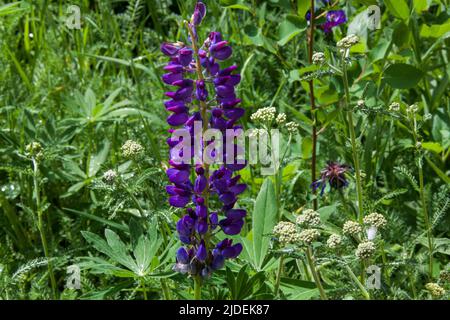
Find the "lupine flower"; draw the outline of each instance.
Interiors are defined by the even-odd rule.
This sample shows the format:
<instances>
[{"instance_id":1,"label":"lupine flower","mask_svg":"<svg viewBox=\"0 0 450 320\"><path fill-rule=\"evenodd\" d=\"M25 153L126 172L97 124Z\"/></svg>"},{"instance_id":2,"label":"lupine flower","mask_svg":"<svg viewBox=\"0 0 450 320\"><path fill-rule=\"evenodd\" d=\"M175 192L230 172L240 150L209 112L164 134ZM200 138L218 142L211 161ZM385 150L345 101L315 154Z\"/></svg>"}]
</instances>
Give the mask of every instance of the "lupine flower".
<instances>
[{"instance_id":1,"label":"lupine flower","mask_svg":"<svg viewBox=\"0 0 450 320\"><path fill-rule=\"evenodd\" d=\"M208 277L215 270L222 268L226 259L234 259L242 252L242 245L226 238L214 246L212 242L212 234L220 230L227 235L236 235L241 232L246 214L246 210L234 208L239 194L245 191L247 185L239 183L240 177L234 173L245 167L245 163L241 164L236 161L238 146L234 144L235 150L235 158L233 163L224 164L210 174L207 167L202 164L193 165L189 162L179 161L184 155L176 152L175 146L180 142L170 137L167 141L170 151L169 168L166 172L169 180L172 184L166 187L170 205L177 208L185 208L186 213L177 223L176 227L180 241L185 245L178 250L174 270L194 276ZM236 130L240 128L236 123L244 114L244 109L237 107L240 102L234 91L242 78L235 72L238 66L234 65L222 69L218 63L231 57L233 51L219 32L210 32L203 45L199 45L196 28L202 21L206 14L206 6L198 1L188 26L195 39L189 36L190 44L177 43L162 43L161 48L162 53L171 59L164 69L168 72L162 76L163 81L175 89L164 94L171 99L165 102L165 107L171 114L167 119L168 124L174 127L184 128L191 135L191 146L198 137L194 136L194 121L207 122L208 127L220 130L224 135L223 154L226 159L226 129ZM221 207L211 208L212 201L205 201L210 197L216 197ZM202 107L207 108L206 119L202 118L205 114ZM202 155L195 155L192 147L191 158ZM168 133L174 132L175 128L171 128ZM205 143L200 142L203 151ZM196 65L198 59L201 65ZM221 220L218 215L224 216Z\"/></svg>"},{"instance_id":2,"label":"lupine flower","mask_svg":"<svg viewBox=\"0 0 450 320\"><path fill-rule=\"evenodd\" d=\"M324 195L323 194L328 181L328 185L329 183L331 189L333 188L337 189L345 187L348 185L348 181L346 179L345 174L349 167L346 165L339 164L338 162L328 162L327 166L321 171L321 178L311 184L313 191L317 190L320 186L321 190L320 195Z\"/></svg>"},{"instance_id":3,"label":"lupine flower","mask_svg":"<svg viewBox=\"0 0 450 320\"><path fill-rule=\"evenodd\" d=\"M326 13L326 22L318 26L326 33L330 33L334 27L338 26L347 22L347 18L345 12L342 10L331 10ZM311 13L312 12L308 11L305 16L305 19L309 22L311 18ZM328 1L325 3L328 4Z\"/></svg>"},{"instance_id":4,"label":"lupine flower","mask_svg":"<svg viewBox=\"0 0 450 320\"><path fill-rule=\"evenodd\" d=\"M348 21L344 11L342 10L332 10L327 12L326 17L326 21L321 27L324 31L326 33L330 33L334 27L338 26Z\"/></svg>"}]
</instances>

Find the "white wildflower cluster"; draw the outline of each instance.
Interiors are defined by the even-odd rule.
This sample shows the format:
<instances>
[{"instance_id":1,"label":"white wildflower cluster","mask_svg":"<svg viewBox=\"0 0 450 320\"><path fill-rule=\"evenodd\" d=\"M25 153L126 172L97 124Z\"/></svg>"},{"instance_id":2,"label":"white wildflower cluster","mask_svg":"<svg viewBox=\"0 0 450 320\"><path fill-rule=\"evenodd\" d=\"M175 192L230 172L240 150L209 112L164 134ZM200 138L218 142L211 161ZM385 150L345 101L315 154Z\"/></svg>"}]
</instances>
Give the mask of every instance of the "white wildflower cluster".
<instances>
[{"instance_id":1,"label":"white wildflower cluster","mask_svg":"<svg viewBox=\"0 0 450 320\"><path fill-rule=\"evenodd\" d=\"M357 101L357 107L361 108L365 106L365 101L362 99L361 99Z\"/></svg>"},{"instance_id":2,"label":"white wildflower cluster","mask_svg":"<svg viewBox=\"0 0 450 320\"><path fill-rule=\"evenodd\" d=\"M371 241L366 241L361 243L360 243L357 248L355 254L358 258L363 259L367 259L371 257L374 253L376 251L376 247L374 243Z\"/></svg>"},{"instance_id":3,"label":"white wildflower cluster","mask_svg":"<svg viewBox=\"0 0 450 320\"><path fill-rule=\"evenodd\" d=\"M394 112L398 112L400 109L400 104L397 102L393 102L388 108L389 111Z\"/></svg>"},{"instance_id":4,"label":"white wildflower cluster","mask_svg":"<svg viewBox=\"0 0 450 320\"><path fill-rule=\"evenodd\" d=\"M342 239L342 237L336 234L331 234L327 241L327 245L330 249L334 249L341 245Z\"/></svg>"},{"instance_id":5,"label":"white wildflower cluster","mask_svg":"<svg viewBox=\"0 0 450 320\"><path fill-rule=\"evenodd\" d=\"M117 172L111 169L110 169L103 174L103 178L105 182L109 183L113 183L115 180L117 176Z\"/></svg>"},{"instance_id":6,"label":"white wildflower cluster","mask_svg":"<svg viewBox=\"0 0 450 320\"><path fill-rule=\"evenodd\" d=\"M127 158L134 158L141 154L144 149L141 144L138 143L132 140L127 140L123 145L121 148L123 156Z\"/></svg>"},{"instance_id":7,"label":"white wildflower cluster","mask_svg":"<svg viewBox=\"0 0 450 320\"><path fill-rule=\"evenodd\" d=\"M343 49L348 49L355 45L359 42L359 37L356 35L352 34L345 37L337 42L337 47Z\"/></svg>"},{"instance_id":8,"label":"white wildflower cluster","mask_svg":"<svg viewBox=\"0 0 450 320\"><path fill-rule=\"evenodd\" d=\"M286 127L289 133L294 134L298 131L298 129L299 125L297 123L293 122L288 122L287 124L286 122Z\"/></svg>"},{"instance_id":9,"label":"white wildflower cluster","mask_svg":"<svg viewBox=\"0 0 450 320\"><path fill-rule=\"evenodd\" d=\"M379 229L385 227L387 223L387 221L383 215L379 213L375 212L364 217L363 221L365 225L373 226Z\"/></svg>"},{"instance_id":10,"label":"white wildflower cluster","mask_svg":"<svg viewBox=\"0 0 450 320\"><path fill-rule=\"evenodd\" d=\"M409 106L408 106L406 110L407 113L412 115L413 114L417 113L418 111L418 106L417 104L413 104Z\"/></svg>"},{"instance_id":11,"label":"white wildflower cluster","mask_svg":"<svg viewBox=\"0 0 450 320\"><path fill-rule=\"evenodd\" d=\"M299 237L300 240L307 244L310 244L320 236L320 232L318 230L314 229L307 229L300 232Z\"/></svg>"},{"instance_id":12,"label":"white wildflower cluster","mask_svg":"<svg viewBox=\"0 0 450 320\"><path fill-rule=\"evenodd\" d=\"M276 112L276 108L274 107L264 107L266 108L261 108L251 115L250 119L253 121L267 123L273 121L275 118Z\"/></svg>"},{"instance_id":13,"label":"white wildflower cluster","mask_svg":"<svg viewBox=\"0 0 450 320\"><path fill-rule=\"evenodd\" d=\"M440 279L445 282L450 282L450 270L444 270L440 272Z\"/></svg>"},{"instance_id":14,"label":"white wildflower cluster","mask_svg":"<svg viewBox=\"0 0 450 320\"><path fill-rule=\"evenodd\" d=\"M439 297L443 296L445 294L445 290L439 285L436 283L427 283L425 286L426 289L430 292L432 296Z\"/></svg>"},{"instance_id":15,"label":"white wildflower cluster","mask_svg":"<svg viewBox=\"0 0 450 320\"><path fill-rule=\"evenodd\" d=\"M284 245L289 244L291 244L299 242L300 238L295 225L294 223L282 221L275 226L273 230L273 234L277 237L279 242Z\"/></svg>"},{"instance_id":16,"label":"white wildflower cluster","mask_svg":"<svg viewBox=\"0 0 450 320\"><path fill-rule=\"evenodd\" d=\"M326 60L325 55L323 52L315 52L312 57L312 60L313 64L319 65L324 64Z\"/></svg>"},{"instance_id":17,"label":"white wildflower cluster","mask_svg":"<svg viewBox=\"0 0 450 320\"><path fill-rule=\"evenodd\" d=\"M287 119L287 117L285 113L279 113L277 117L276 118L276 123L280 125L285 123Z\"/></svg>"},{"instance_id":18,"label":"white wildflower cluster","mask_svg":"<svg viewBox=\"0 0 450 320\"><path fill-rule=\"evenodd\" d=\"M349 220L350 221L346 221L343 226L343 233L347 235L352 235L352 236L356 235L362 231L362 229L361 225L356 222Z\"/></svg>"},{"instance_id":19,"label":"white wildflower cluster","mask_svg":"<svg viewBox=\"0 0 450 320\"><path fill-rule=\"evenodd\" d=\"M310 209L306 209L303 213L296 218L296 222L301 226L316 226L320 225L321 222L319 213L314 210Z\"/></svg>"}]
</instances>

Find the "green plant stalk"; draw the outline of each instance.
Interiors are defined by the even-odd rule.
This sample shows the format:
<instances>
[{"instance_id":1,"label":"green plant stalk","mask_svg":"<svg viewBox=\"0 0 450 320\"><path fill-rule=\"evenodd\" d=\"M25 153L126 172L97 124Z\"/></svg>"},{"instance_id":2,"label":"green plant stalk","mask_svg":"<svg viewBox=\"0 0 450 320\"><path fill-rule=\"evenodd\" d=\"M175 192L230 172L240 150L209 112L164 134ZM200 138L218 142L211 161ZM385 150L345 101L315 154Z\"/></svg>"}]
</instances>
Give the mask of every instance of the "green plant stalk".
<instances>
[{"instance_id":1,"label":"green plant stalk","mask_svg":"<svg viewBox=\"0 0 450 320\"><path fill-rule=\"evenodd\" d=\"M163 291L164 299L167 300L172 300L172 295L171 297L170 291L167 284L166 279L160 279L161 285Z\"/></svg>"},{"instance_id":2,"label":"green plant stalk","mask_svg":"<svg viewBox=\"0 0 450 320\"><path fill-rule=\"evenodd\" d=\"M47 262L48 271L52 289L52 298L56 300L57 294L57 287L52 265L51 258L49 253L47 240L46 238L44 226L43 221L43 213L41 209L40 193L38 177L39 173L38 164L35 158L32 158L33 166L33 179L35 195L36 204L38 220L38 228L44 252Z\"/></svg>"},{"instance_id":3,"label":"green plant stalk","mask_svg":"<svg viewBox=\"0 0 450 320\"><path fill-rule=\"evenodd\" d=\"M429 278L432 279L433 277L433 245L432 236L431 232L432 232L430 224L426 201L424 191L424 181L422 165L420 165L419 170L419 183L420 195L422 206L423 214L425 221L425 223L427 230L428 249L429 253L429 265L428 267L429 271Z\"/></svg>"},{"instance_id":4,"label":"green plant stalk","mask_svg":"<svg viewBox=\"0 0 450 320\"><path fill-rule=\"evenodd\" d=\"M278 295L281 279L282 272L283 270L284 257L285 256L281 255L279 262L277 273L275 286L274 290L274 294L276 298Z\"/></svg>"},{"instance_id":5,"label":"green plant stalk","mask_svg":"<svg viewBox=\"0 0 450 320\"><path fill-rule=\"evenodd\" d=\"M322 300L328 300L328 299L321 283L319 274L318 273L315 267L314 261L313 258L311 246L308 245L307 249L306 250L307 260L312 274L315 282L320 294Z\"/></svg>"},{"instance_id":6,"label":"green plant stalk","mask_svg":"<svg viewBox=\"0 0 450 320\"><path fill-rule=\"evenodd\" d=\"M366 300L370 300L370 295L369 293L364 286L359 280L348 265L345 265L345 267L350 276L354 281L358 287L365 298Z\"/></svg>"},{"instance_id":7,"label":"green plant stalk","mask_svg":"<svg viewBox=\"0 0 450 320\"><path fill-rule=\"evenodd\" d=\"M360 167L358 151L358 147L356 141L356 137L353 117L352 110L350 110L350 98L347 68L344 56L343 54L342 60L343 80L345 92L346 100L346 109L350 134L352 149L353 160L356 173L356 186L358 205L357 204L358 221L363 224L363 215L362 210L363 204L362 191L362 187L360 171Z\"/></svg>"},{"instance_id":8,"label":"green plant stalk","mask_svg":"<svg viewBox=\"0 0 450 320\"><path fill-rule=\"evenodd\" d=\"M145 280L143 279L141 279L140 284L143 294L144 298L144 300L148 300L147 291L146 287L145 286Z\"/></svg>"},{"instance_id":9,"label":"green plant stalk","mask_svg":"<svg viewBox=\"0 0 450 320\"><path fill-rule=\"evenodd\" d=\"M315 111L316 108L315 103L314 87L313 80L312 78L309 82L310 102L311 106L312 128L312 134L311 132L312 140L312 148L311 171L311 184L316 180L316 166L317 158L316 160L317 138L317 131ZM314 46L315 16L315 0L310 0L310 16L311 14L310 23L310 30L308 40L308 56L309 64L312 64L313 50ZM316 197L314 197L313 202L313 209L316 210L318 209L318 202ZM316 190L312 191L315 195Z\"/></svg>"},{"instance_id":10,"label":"green plant stalk","mask_svg":"<svg viewBox=\"0 0 450 320\"><path fill-rule=\"evenodd\" d=\"M201 294L202 284L201 280L199 276L196 276L194 279L194 300L201 300Z\"/></svg>"},{"instance_id":11,"label":"green plant stalk","mask_svg":"<svg viewBox=\"0 0 450 320\"><path fill-rule=\"evenodd\" d=\"M423 215L425 221L428 245L429 258L428 269L428 274L430 281L433 276L433 247L432 230L428 213L427 206L424 189L424 181L423 170L422 159L419 158L418 168L419 174L419 191L422 208ZM413 126L412 131L416 146L419 141L417 134L417 124L415 115L414 114L413 122L412 126Z\"/></svg>"}]
</instances>

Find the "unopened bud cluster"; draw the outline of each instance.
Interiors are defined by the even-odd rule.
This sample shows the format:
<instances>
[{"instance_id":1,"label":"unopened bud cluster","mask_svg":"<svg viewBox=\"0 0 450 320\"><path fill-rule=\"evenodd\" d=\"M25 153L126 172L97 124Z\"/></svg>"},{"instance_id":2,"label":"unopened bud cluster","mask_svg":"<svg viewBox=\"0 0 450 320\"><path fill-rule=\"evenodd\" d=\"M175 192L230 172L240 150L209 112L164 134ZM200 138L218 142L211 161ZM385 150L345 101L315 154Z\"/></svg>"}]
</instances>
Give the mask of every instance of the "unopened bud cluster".
<instances>
[{"instance_id":1,"label":"unopened bud cluster","mask_svg":"<svg viewBox=\"0 0 450 320\"><path fill-rule=\"evenodd\" d=\"M117 177L117 172L111 169L107 171L106 171L103 176L103 180L108 183L113 183Z\"/></svg>"},{"instance_id":2,"label":"unopened bud cluster","mask_svg":"<svg viewBox=\"0 0 450 320\"><path fill-rule=\"evenodd\" d=\"M312 62L317 65L325 63L326 60L325 55L324 53L320 52L315 52L312 57Z\"/></svg>"},{"instance_id":3,"label":"unopened bud cluster","mask_svg":"<svg viewBox=\"0 0 450 320\"><path fill-rule=\"evenodd\" d=\"M364 217L363 222L364 220L364 224L371 226L373 226L379 229L385 227L387 223L387 221L384 216L376 212L374 212Z\"/></svg>"},{"instance_id":4,"label":"unopened bud cluster","mask_svg":"<svg viewBox=\"0 0 450 320\"><path fill-rule=\"evenodd\" d=\"M288 122L287 124L286 122L286 127L289 133L293 134L297 132L298 130L299 125L297 123L293 122Z\"/></svg>"},{"instance_id":5,"label":"unopened bud cluster","mask_svg":"<svg viewBox=\"0 0 450 320\"><path fill-rule=\"evenodd\" d=\"M123 156L127 158L134 158L141 154L141 153L143 150L143 149L142 145L132 140L127 140L123 145L121 148Z\"/></svg>"},{"instance_id":6,"label":"unopened bud cluster","mask_svg":"<svg viewBox=\"0 0 450 320\"><path fill-rule=\"evenodd\" d=\"M305 243L309 245L310 244L320 236L320 232L318 230L314 229L307 229L302 231L301 231L299 235L299 239Z\"/></svg>"},{"instance_id":7,"label":"unopened bud cluster","mask_svg":"<svg viewBox=\"0 0 450 320\"><path fill-rule=\"evenodd\" d=\"M321 222L319 213L314 210L310 209L306 209L303 214L299 215L296 220L297 224L301 226L316 226L320 225Z\"/></svg>"},{"instance_id":8,"label":"unopened bud cluster","mask_svg":"<svg viewBox=\"0 0 450 320\"><path fill-rule=\"evenodd\" d=\"M267 123L273 121L275 118L276 112L276 108L274 107L264 107L266 108L261 108L259 109L249 117L252 119L250 120L258 122Z\"/></svg>"},{"instance_id":9,"label":"unopened bud cluster","mask_svg":"<svg viewBox=\"0 0 450 320\"><path fill-rule=\"evenodd\" d=\"M337 47L343 49L348 49L355 45L359 42L359 37L356 35L352 34L345 37L337 42Z\"/></svg>"},{"instance_id":10,"label":"unopened bud cluster","mask_svg":"<svg viewBox=\"0 0 450 320\"><path fill-rule=\"evenodd\" d=\"M341 236L340 236L336 234L332 234L328 239L327 241L327 245L330 249L334 249L341 245L342 240Z\"/></svg>"},{"instance_id":11,"label":"unopened bud cluster","mask_svg":"<svg viewBox=\"0 0 450 320\"><path fill-rule=\"evenodd\" d=\"M273 230L273 234L277 237L279 242L284 245L298 243L300 239L296 226L293 223L289 222L281 221L275 226Z\"/></svg>"},{"instance_id":12,"label":"unopened bud cluster","mask_svg":"<svg viewBox=\"0 0 450 320\"><path fill-rule=\"evenodd\" d=\"M355 254L359 259L367 259L369 258L375 253L376 249L375 244L371 241L366 241L361 243L360 243L357 248Z\"/></svg>"},{"instance_id":13,"label":"unopened bud cluster","mask_svg":"<svg viewBox=\"0 0 450 320\"><path fill-rule=\"evenodd\" d=\"M443 296L445 294L445 290L439 285L436 283L427 283L425 286L426 289L430 292L432 296L439 297Z\"/></svg>"},{"instance_id":14,"label":"unopened bud cluster","mask_svg":"<svg viewBox=\"0 0 450 320\"><path fill-rule=\"evenodd\" d=\"M343 232L344 234L353 236L358 234L358 233L362 232L362 228L361 225L356 222L349 220L350 221L346 221L343 226Z\"/></svg>"}]
</instances>

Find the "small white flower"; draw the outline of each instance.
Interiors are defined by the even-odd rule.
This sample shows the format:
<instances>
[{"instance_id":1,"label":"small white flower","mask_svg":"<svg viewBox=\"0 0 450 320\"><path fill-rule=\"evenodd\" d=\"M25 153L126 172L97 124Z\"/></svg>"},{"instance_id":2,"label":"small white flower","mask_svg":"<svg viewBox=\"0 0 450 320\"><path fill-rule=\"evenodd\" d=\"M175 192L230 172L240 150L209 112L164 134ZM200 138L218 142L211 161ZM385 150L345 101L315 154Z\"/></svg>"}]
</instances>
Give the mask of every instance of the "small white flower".
<instances>
[{"instance_id":1,"label":"small white flower","mask_svg":"<svg viewBox=\"0 0 450 320\"><path fill-rule=\"evenodd\" d=\"M325 63L326 59L325 58L325 54L321 52L315 52L312 57L312 62L317 65Z\"/></svg>"},{"instance_id":2,"label":"small white flower","mask_svg":"<svg viewBox=\"0 0 450 320\"><path fill-rule=\"evenodd\" d=\"M285 113L279 113L276 119L277 124L281 124L285 123L287 118Z\"/></svg>"},{"instance_id":3,"label":"small white flower","mask_svg":"<svg viewBox=\"0 0 450 320\"><path fill-rule=\"evenodd\" d=\"M357 101L357 105L360 109L361 108L365 106L365 101L362 99L361 99Z\"/></svg>"},{"instance_id":4,"label":"small white flower","mask_svg":"<svg viewBox=\"0 0 450 320\"><path fill-rule=\"evenodd\" d=\"M123 145L121 148L123 156L127 158L132 158L136 157L142 152L144 148L138 143L132 140L127 140Z\"/></svg>"},{"instance_id":5,"label":"small white flower","mask_svg":"<svg viewBox=\"0 0 450 320\"><path fill-rule=\"evenodd\" d=\"M289 133L293 134L297 133L299 125L297 123L293 122L288 122L287 124L286 122L286 127Z\"/></svg>"},{"instance_id":6,"label":"small white flower","mask_svg":"<svg viewBox=\"0 0 450 320\"><path fill-rule=\"evenodd\" d=\"M345 37L337 42L337 47L339 48L348 49L353 46L357 44L359 41L359 37L356 35L352 34Z\"/></svg>"},{"instance_id":7,"label":"small white flower","mask_svg":"<svg viewBox=\"0 0 450 320\"><path fill-rule=\"evenodd\" d=\"M374 212L370 214L366 216L365 216L363 220L364 224L371 226L375 226L377 228L383 228L387 225L387 221L384 216L379 213L375 212Z\"/></svg>"},{"instance_id":8,"label":"small white flower","mask_svg":"<svg viewBox=\"0 0 450 320\"><path fill-rule=\"evenodd\" d=\"M115 180L117 176L117 172L111 169L104 173L103 178L107 183L113 183Z\"/></svg>"},{"instance_id":9,"label":"small white flower","mask_svg":"<svg viewBox=\"0 0 450 320\"><path fill-rule=\"evenodd\" d=\"M374 243L370 241L366 241L359 244L357 249L355 253L356 256L361 259L367 259L369 258L375 253L376 249L375 245Z\"/></svg>"},{"instance_id":10,"label":"small white flower","mask_svg":"<svg viewBox=\"0 0 450 320\"><path fill-rule=\"evenodd\" d=\"M340 245L342 241L342 237L336 234L331 234L327 241L327 246L332 249L334 249Z\"/></svg>"},{"instance_id":11,"label":"small white flower","mask_svg":"<svg viewBox=\"0 0 450 320\"><path fill-rule=\"evenodd\" d=\"M303 213L296 218L296 222L301 226L316 226L320 225L321 222L319 213L314 210L310 209L306 209Z\"/></svg>"},{"instance_id":12,"label":"small white flower","mask_svg":"<svg viewBox=\"0 0 450 320\"><path fill-rule=\"evenodd\" d=\"M356 235L362 231L362 229L361 225L354 221L348 220L350 221L346 221L343 226L343 233L347 235L352 235L352 236Z\"/></svg>"},{"instance_id":13,"label":"small white flower","mask_svg":"<svg viewBox=\"0 0 450 320\"><path fill-rule=\"evenodd\" d=\"M252 121L261 122L270 122L274 120L276 113L276 108L274 107L264 107L266 108L261 108L251 115L250 118Z\"/></svg>"},{"instance_id":14,"label":"small white flower","mask_svg":"<svg viewBox=\"0 0 450 320\"><path fill-rule=\"evenodd\" d=\"M273 234L277 237L278 237L278 241L283 245L300 242L299 241L300 239L295 224L294 224L290 222L281 221L275 226L273 230Z\"/></svg>"},{"instance_id":15,"label":"small white flower","mask_svg":"<svg viewBox=\"0 0 450 320\"><path fill-rule=\"evenodd\" d=\"M398 112L400 109L400 104L398 102L394 102L389 106L388 110L392 112Z\"/></svg>"}]
</instances>

